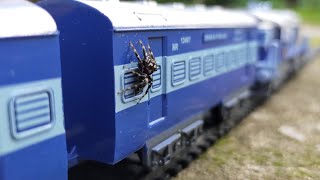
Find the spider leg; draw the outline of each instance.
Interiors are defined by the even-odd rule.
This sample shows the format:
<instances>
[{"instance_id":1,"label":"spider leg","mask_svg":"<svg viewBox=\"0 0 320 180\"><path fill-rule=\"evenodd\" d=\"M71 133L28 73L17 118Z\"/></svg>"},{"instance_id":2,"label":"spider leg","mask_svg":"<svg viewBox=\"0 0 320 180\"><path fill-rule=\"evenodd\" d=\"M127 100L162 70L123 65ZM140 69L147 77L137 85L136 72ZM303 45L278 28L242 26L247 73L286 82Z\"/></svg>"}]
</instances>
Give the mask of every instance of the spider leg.
<instances>
[{"instance_id":1,"label":"spider leg","mask_svg":"<svg viewBox=\"0 0 320 180\"><path fill-rule=\"evenodd\" d=\"M155 58L151 48L149 44L147 45L149 53L154 60Z\"/></svg>"},{"instance_id":2,"label":"spider leg","mask_svg":"<svg viewBox=\"0 0 320 180\"><path fill-rule=\"evenodd\" d=\"M156 60L154 56L153 52L149 44L147 45L148 49L148 52L153 60L156 62ZM158 70L158 66L156 65L154 67L156 72Z\"/></svg>"},{"instance_id":3,"label":"spider leg","mask_svg":"<svg viewBox=\"0 0 320 180\"><path fill-rule=\"evenodd\" d=\"M141 92L143 92L143 87L139 87L135 92L135 96L139 94Z\"/></svg>"},{"instance_id":4,"label":"spider leg","mask_svg":"<svg viewBox=\"0 0 320 180\"><path fill-rule=\"evenodd\" d=\"M151 76L146 77L149 79L148 83L148 87L146 91L142 97L140 98L139 99L137 105L144 97L145 96L146 96L149 91L149 90L152 86L153 82L153 77Z\"/></svg>"},{"instance_id":5,"label":"spider leg","mask_svg":"<svg viewBox=\"0 0 320 180\"><path fill-rule=\"evenodd\" d=\"M142 99L146 96L149 91L149 90L152 86L152 83L149 83L148 87L143 96L139 98L138 102L136 103L139 104Z\"/></svg>"},{"instance_id":6,"label":"spider leg","mask_svg":"<svg viewBox=\"0 0 320 180\"><path fill-rule=\"evenodd\" d=\"M130 43L129 43L135 55L139 62L140 63L142 63L142 60L139 55L136 49L132 43L131 41Z\"/></svg>"},{"instance_id":7,"label":"spider leg","mask_svg":"<svg viewBox=\"0 0 320 180\"><path fill-rule=\"evenodd\" d=\"M121 90L121 91L118 92L118 94L121 94L122 93L136 88L136 85L132 85L132 86L126 88Z\"/></svg>"},{"instance_id":8,"label":"spider leg","mask_svg":"<svg viewBox=\"0 0 320 180\"><path fill-rule=\"evenodd\" d=\"M131 70L131 73L138 76L138 77L142 77L143 76L144 78L144 75L139 72L133 70L132 72Z\"/></svg>"},{"instance_id":9,"label":"spider leg","mask_svg":"<svg viewBox=\"0 0 320 180\"><path fill-rule=\"evenodd\" d=\"M139 90L144 87L146 86L146 82L144 81L142 81L142 82L135 84L122 90L117 93L119 94L130 90L134 90L139 89Z\"/></svg>"},{"instance_id":10,"label":"spider leg","mask_svg":"<svg viewBox=\"0 0 320 180\"><path fill-rule=\"evenodd\" d=\"M158 65L154 65L155 71L157 71L159 67Z\"/></svg>"},{"instance_id":11,"label":"spider leg","mask_svg":"<svg viewBox=\"0 0 320 180\"><path fill-rule=\"evenodd\" d=\"M147 52L146 49L141 40L139 40L139 42L142 47L143 52L144 56L144 58L145 60L147 56Z\"/></svg>"},{"instance_id":12,"label":"spider leg","mask_svg":"<svg viewBox=\"0 0 320 180\"><path fill-rule=\"evenodd\" d=\"M125 92L136 88L134 84L133 86L131 86L121 90L121 91L118 92L118 94L124 93Z\"/></svg>"},{"instance_id":13,"label":"spider leg","mask_svg":"<svg viewBox=\"0 0 320 180\"><path fill-rule=\"evenodd\" d=\"M147 75L136 71L132 71L133 74L137 75L139 79L143 79L147 78Z\"/></svg>"},{"instance_id":14,"label":"spider leg","mask_svg":"<svg viewBox=\"0 0 320 180\"><path fill-rule=\"evenodd\" d=\"M119 93L119 94L124 92L127 91L134 89L140 89L140 87L144 87L146 84L145 80L144 82L143 80L142 82L138 83L124 89L117 93ZM131 71L131 73L141 78L141 77L144 78L145 78L145 75L144 75L140 73L135 71Z\"/></svg>"}]
</instances>

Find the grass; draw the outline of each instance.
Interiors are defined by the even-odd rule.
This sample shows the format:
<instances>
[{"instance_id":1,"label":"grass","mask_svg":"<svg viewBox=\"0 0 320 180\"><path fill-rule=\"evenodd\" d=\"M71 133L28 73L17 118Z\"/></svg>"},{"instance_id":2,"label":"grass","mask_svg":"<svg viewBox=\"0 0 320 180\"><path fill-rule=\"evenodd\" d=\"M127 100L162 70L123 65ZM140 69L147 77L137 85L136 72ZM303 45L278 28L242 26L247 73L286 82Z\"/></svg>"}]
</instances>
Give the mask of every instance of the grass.
<instances>
[{"instance_id":1,"label":"grass","mask_svg":"<svg viewBox=\"0 0 320 180\"><path fill-rule=\"evenodd\" d=\"M311 40L310 38L310 43L311 47L320 47L320 38L312 38Z\"/></svg>"},{"instance_id":2,"label":"grass","mask_svg":"<svg viewBox=\"0 0 320 180\"><path fill-rule=\"evenodd\" d=\"M319 9L315 9L307 8L309 9L303 8L299 8L295 10L297 11L297 13L301 16L304 23L314 25L320 25L320 11Z\"/></svg>"}]
</instances>

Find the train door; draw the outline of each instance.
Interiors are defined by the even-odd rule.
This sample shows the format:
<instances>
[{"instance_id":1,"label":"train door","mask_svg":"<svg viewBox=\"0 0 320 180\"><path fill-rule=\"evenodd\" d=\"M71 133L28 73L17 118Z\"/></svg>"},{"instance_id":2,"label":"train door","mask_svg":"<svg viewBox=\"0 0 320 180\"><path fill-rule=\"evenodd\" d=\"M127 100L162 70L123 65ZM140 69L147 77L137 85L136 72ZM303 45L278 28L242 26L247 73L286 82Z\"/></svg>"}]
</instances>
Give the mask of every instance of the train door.
<instances>
[{"instance_id":1,"label":"train door","mask_svg":"<svg viewBox=\"0 0 320 180\"><path fill-rule=\"evenodd\" d=\"M157 71L153 73L153 84L148 94L149 98L148 105L149 111L148 109L149 115L149 125L154 125L161 121L165 119L166 114L165 103L166 99L165 90L165 71L166 73L165 66L165 58L163 58L163 38L161 37L153 37L148 39L148 42L151 48L156 59L158 65L158 69Z\"/></svg>"}]
</instances>

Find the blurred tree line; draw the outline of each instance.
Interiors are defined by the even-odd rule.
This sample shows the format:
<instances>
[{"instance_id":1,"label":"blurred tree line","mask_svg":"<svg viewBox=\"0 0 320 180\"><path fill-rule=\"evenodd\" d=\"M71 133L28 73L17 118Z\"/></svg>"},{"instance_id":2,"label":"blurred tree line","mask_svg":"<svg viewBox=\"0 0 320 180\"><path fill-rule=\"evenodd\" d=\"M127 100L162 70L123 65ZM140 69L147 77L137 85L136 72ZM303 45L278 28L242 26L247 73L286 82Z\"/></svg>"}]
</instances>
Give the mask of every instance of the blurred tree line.
<instances>
[{"instance_id":1,"label":"blurred tree line","mask_svg":"<svg viewBox=\"0 0 320 180\"><path fill-rule=\"evenodd\" d=\"M271 2L273 8L288 8L293 9L299 13L305 23L316 24L320 24L320 0L155 0L160 3L180 2L186 4L190 4L199 3L207 5L220 5L226 7L246 7L249 1L250 2Z\"/></svg>"},{"instance_id":2,"label":"blurred tree line","mask_svg":"<svg viewBox=\"0 0 320 180\"><path fill-rule=\"evenodd\" d=\"M315 9L319 9L320 11L320 0L154 0L160 3L164 3L179 2L186 4L192 4L199 3L207 5L219 5L229 7L241 7L246 6L249 1L256 2L271 2L273 6L274 7L279 8L283 8L287 7L296 9L297 8ZM122 1L142 1L140 0L119 0ZM38 0L28 0L34 2L40 1Z\"/></svg>"},{"instance_id":3,"label":"blurred tree line","mask_svg":"<svg viewBox=\"0 0 320 180\"><path fill-rule=\"evenodd\" d=\"M156 1L159 3L167 3L178 2L190 5L195 3L199 4L212 5L220 5L226 7L246 7L249 1L250 2L271 2L272 6L275 8L290 8L296 10L300 15L306 23L316 24L320 24L320 0L150 0L152 1ZM119 0L122 1L144 1L142 0ZM35 2L40 1L38 0L28 0Z\"/></svg>"},{"instance_id":4,"label":"blurred tree line","mask_svg":"<svg viewBox=\"0 0 320 180\"><path fill-rule=\"evenodd\" d=\"M192 4L199 3L207 5L219 5L229 7L242 7L246 6L248 2L271 2L274 8L290 8L297 9L295 8L314 9L319 9L320 11L320 0L154 0L159 3L163 3L180 2L186 4ZM122 1L142 1L140 0L119 0ZM28 0L34 2L40 1L38 0Z\"/></svg>"},{"instance_id":5,"label":"blurred tree line","mask_svg":"<svg viewBox=\"0 0 320 180\"><path fill-rule=\"evenodd\" d=\"M274 7L279 8L289 7L290 8L297 8L320 9L320 0L156 0L156 1L160 3L179 2L187 4L202 3L208 5L219 5L223 6L232 7L246 6L248 2L249 1L257 2L262 1L267 1L271 2Z\"/></svg>"}]
</instances>

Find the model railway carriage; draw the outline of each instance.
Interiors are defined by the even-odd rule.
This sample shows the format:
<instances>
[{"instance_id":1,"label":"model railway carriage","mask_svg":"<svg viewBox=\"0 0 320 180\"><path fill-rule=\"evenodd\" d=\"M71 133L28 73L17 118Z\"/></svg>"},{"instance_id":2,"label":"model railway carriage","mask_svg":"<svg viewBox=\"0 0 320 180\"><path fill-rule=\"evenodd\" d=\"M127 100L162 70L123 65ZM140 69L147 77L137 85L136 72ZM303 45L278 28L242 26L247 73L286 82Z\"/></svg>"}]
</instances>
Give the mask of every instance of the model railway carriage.
<instances>
[{"instance_id":1,"label":"model railway carriage","mask_svg":"<svg viewBox=\"0 0 320 180\"><path fill-rule=\"evenodd\" d=\"M63 120L62 97L58 34L55 22L47 12L28 2L20 1L1 1L0 6L0 53L1 57L0 64L0 180L43 179L67 179L67 158L65 136L65 131L63 125Z\"/></svg>"},{"instance_id":2,"label":"model railway carriage","mask_svg":"<svg viewBox=\"0 0 320 180\"><path fill-rule=\"evenodd\" d=\"M200 133L204 122L202 117L203 113L213 107L224 104L231 106L239 100L249 95L249 87L253 84L255 76L255 64L257 57L257 32L255 19L242 13L234 13L221 11L201 12L171 10L144 5L125 3L86 1L44 1L39 4L46 9L55 19L60 31L61 59L62 65L64 102L69 160L73 163L79 160L93 160L113 164L127 157L132 153L139 152L142 161L149 167L166 163L175 152L190 140ZM149 62L153 58L157 67L151 75L149 65L142 65L141 61Z\"/></svg>"},{"instance_id":3,"label":"model railway carriage","mask_svg":"<svg viewBox=\"0 0 320 180\"><path fill-rule=\"evenodd\" d=\"M297 71L305 62L308 46L308 40L302 37L299 32L299 19L292 11L278 10L256 10L249 12L253 15L258 18L260 22L258 27L259 31L259 60L257 64L257 82L263 85L269 84L272 89L278 88L283 82L283 81L289 77L291 73ZM266 86L262 87L266 89Z\"/></svg>"}]
</instances>

